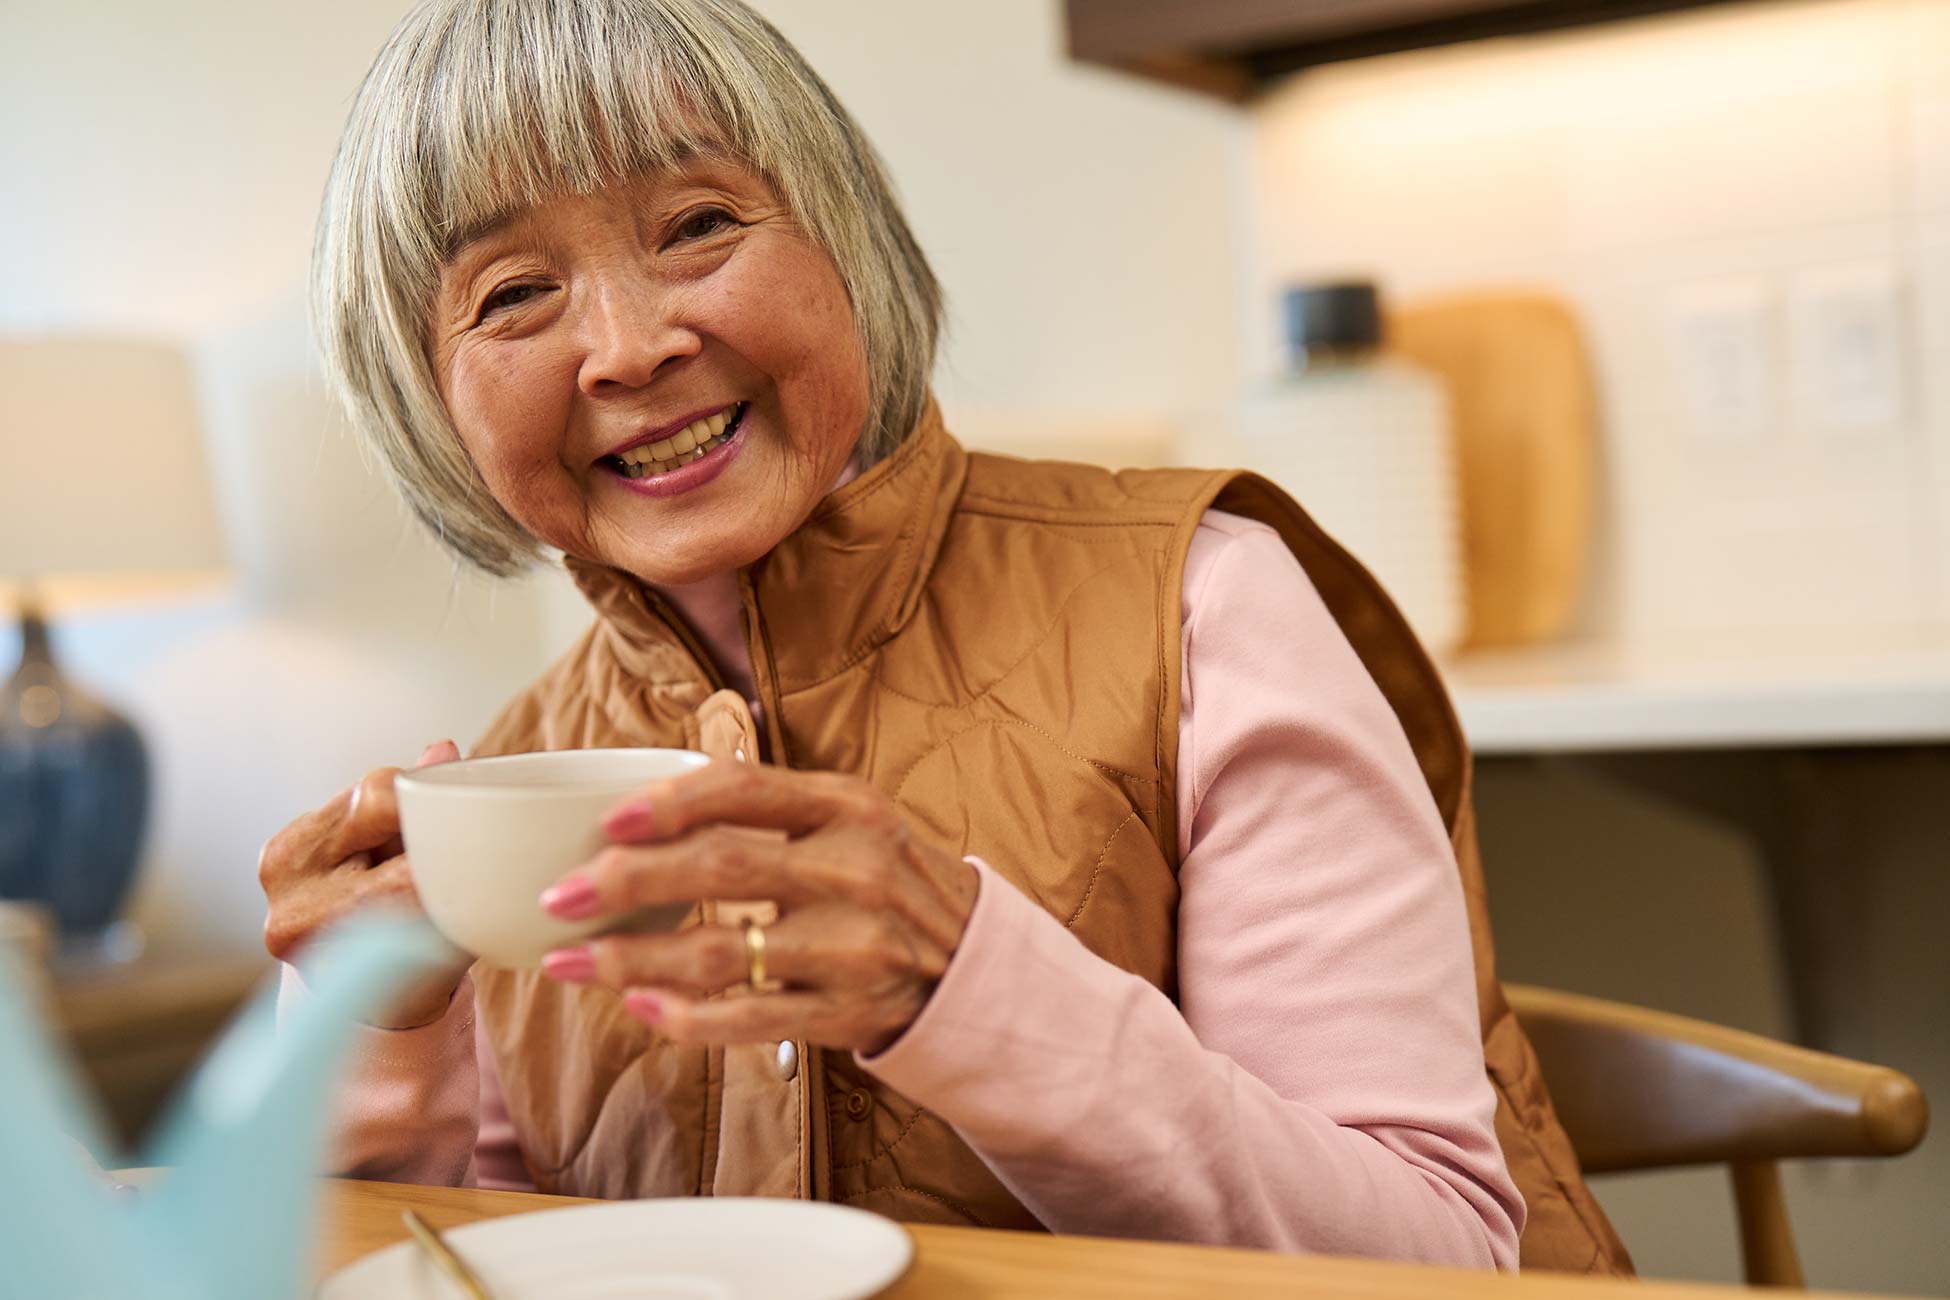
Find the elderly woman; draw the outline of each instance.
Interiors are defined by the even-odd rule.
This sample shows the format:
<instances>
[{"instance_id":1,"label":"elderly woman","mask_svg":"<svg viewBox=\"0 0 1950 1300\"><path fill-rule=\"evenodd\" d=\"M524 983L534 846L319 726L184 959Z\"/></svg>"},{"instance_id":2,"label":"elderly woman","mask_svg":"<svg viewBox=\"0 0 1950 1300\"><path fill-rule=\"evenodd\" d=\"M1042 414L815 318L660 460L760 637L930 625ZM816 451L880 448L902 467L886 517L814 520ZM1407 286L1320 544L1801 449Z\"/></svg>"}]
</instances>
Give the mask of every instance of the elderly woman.
<instances>
[{"instance_id":1,"label":"elderly woman","mask_svg":"<svg viewBox=\"0 0 1950 1300\"><path fill-rule=\"evenodd\" d=\"M1526 1261L1601 1269L1620 1257L1572 1162L1490 970L1461 739L1433 674L1385 596L1276 489L1242 474L1127 472L972 455L954 443L928 393L942 297L867 140L794 49L739 0L434 0L406 17L364 82L334 168L316 242L315 303L329 369L418 515L458 557L500 575L558 549L597 614L587 634L494 722L477 752L630 745L702 747L724 761L643 791L608 817L609 848L536 902L562 918L617 917L643 904L716 899L677 933L610 936L550 954L542 971L449 971L372 1030L342 1136L347 1173L613 1197L730 1194L834 1199L907 1219L1346 1253L1513 1269L1530 1197ZM351 907L413 889L385 768L276 836L263 855L270 949L281 958Z\"/></svg>"}]
</instances>

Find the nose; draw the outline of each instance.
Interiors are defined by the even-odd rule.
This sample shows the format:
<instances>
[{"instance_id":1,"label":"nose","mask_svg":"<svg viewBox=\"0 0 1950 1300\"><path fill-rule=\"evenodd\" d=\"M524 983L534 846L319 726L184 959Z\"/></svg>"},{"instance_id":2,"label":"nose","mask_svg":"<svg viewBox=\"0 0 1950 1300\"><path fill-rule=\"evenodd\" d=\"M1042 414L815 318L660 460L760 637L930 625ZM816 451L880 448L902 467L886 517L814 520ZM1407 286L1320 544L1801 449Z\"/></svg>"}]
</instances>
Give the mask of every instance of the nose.
<instances>
[{"instance_id":1,"label":"nose","mask_svg":"<svg viewBox=\"0 0 1950 1300\"><path fill-rule=\"evenodd\" d=\"M583 323L583 348L577 383L585 394L593 397L621 389L638 389L649 383L659 370L700 352L703 341L697 331L683 320L681 295L643 279L629 276L607 279L596 287Z\"/></svg>"}]
</instances>

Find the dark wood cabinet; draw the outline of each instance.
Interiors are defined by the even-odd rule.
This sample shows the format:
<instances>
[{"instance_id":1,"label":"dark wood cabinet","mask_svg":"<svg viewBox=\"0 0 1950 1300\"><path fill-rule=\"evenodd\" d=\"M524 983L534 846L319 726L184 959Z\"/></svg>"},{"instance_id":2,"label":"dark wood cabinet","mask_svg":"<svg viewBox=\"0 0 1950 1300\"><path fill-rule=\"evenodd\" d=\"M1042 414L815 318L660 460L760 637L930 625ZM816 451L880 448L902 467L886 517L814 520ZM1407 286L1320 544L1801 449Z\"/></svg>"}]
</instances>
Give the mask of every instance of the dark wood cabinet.
<instances>
[{"instance_id":1,"label":"dark wood cabinet","mask_svg":"<svg viewBox=\"0 0 1950 1300\"><path fill-rule=\"evenodd\" d=\"M1271 82L1300 69L1324 63L1493 36L1528 33L1690 8L1725 0L1379 0L1065 0L1071 53L1075 59L1104 65L1238 101L1247 100Z\"/></svg>"}]
</instances>

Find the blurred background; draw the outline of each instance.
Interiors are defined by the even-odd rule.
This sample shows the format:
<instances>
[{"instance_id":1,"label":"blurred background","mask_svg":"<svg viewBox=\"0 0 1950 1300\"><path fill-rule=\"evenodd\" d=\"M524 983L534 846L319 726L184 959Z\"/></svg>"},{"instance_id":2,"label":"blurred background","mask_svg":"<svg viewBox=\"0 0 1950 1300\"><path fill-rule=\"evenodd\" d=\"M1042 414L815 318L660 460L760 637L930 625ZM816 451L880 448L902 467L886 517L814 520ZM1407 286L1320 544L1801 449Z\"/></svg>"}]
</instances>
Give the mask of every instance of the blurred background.
<instances>
[{"instance_id":1,"label":"blurred background","mask_svg":"<svg viewBox=\"0 0 1950 1300\"><path fill-rule=\"evenodd\" d=\"M1616 21L1480 23L1470 11L1551 8L1428 0L1376 3L759 0L877 141L950 298L951 326L937 380L950 425L975 446L1116 463L1250 463L1278 476L1344 535L1392 510L1414 522L1362 546L1442 656L1481 765L1479 803L1504 975L1678 1011L1896 1066L1950 1097L1950 835L1950 1L1844 0L1564 7ZM221 580L118 600L52 586L44 594L62 670L125 715L146 741L152 792L124 924L66 959L56 996L131 1124L262 960L256 854L266 837L376 764L409 763L427 741L471 738L588 620L559 574L494 585L453 571L347 436L315 366L303 309L310 230L338 132L361 75L405 6L397 0L312 5L85 0L0 10L0 339L90 339L103 368L129 339L172 350L194 391L178 440L223 544L170 540ZM1950 1293L1950 1157L1940 1136L1901 1161L1790 1166L1787 1190L1812 1284ZM1733 1281L1740 1260L1722 1171L1604 1179L1595 1186L1646 1273ZM139 484L166 479L149 432L98 415L85 354L50 396L6 406L1 475L41 448ZM40 532L116 533L119 506L12 503ZM1442 476L1393 472L1371 448L1431 449ZM1320 420L1362 434L1343 447L1287 435ZM10 618L0 625L0 671L22 651Z\"/></svg>"}]
</instances>

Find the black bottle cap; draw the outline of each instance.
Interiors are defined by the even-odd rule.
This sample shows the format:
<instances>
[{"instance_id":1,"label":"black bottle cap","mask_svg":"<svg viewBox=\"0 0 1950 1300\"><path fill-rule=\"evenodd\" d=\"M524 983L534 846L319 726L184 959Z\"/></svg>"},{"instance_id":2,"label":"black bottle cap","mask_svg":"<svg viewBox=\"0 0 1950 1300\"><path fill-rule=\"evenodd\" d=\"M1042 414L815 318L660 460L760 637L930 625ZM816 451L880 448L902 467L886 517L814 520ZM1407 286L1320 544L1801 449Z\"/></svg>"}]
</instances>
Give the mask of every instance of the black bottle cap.
<instances>
[{"instance_id":1,"label":"black bottle cap","mask_svg":"<svg viewBox=\"0 0 1950 1300\"><path fill-rule=\"evenodd\" d=\"M1383 335L1379 293L1371 282L1344 282L1340 283L1299 285L1288 289L1283 296L1285 329L1290 359L1303 365L1310 353L1371 350L1380 347Z\"/></svg>"}]
</instances>

